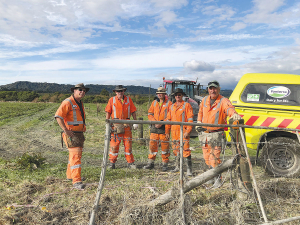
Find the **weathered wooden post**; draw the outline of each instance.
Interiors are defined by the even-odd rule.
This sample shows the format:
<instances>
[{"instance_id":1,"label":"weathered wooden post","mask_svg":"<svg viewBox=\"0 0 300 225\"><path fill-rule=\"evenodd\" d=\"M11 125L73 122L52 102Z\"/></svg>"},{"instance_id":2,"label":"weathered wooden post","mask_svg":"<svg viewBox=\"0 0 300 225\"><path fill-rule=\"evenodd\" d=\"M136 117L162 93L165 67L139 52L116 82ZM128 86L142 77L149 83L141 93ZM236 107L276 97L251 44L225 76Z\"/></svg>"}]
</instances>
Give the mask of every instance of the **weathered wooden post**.
<instances>
[{"instance_id":1,"label":"weathered wooden post","mask_svg":"<svg viewBox=\"0 0 300 225\"><path fill-rule=\"evenodd\" d=\"M143 138L143 124L139 124L138 127L138 143L142 145L145 145L146 143L144 139ZM143 118L138 118L138 120L143 120Z\"/></svg>"}]
</instances>

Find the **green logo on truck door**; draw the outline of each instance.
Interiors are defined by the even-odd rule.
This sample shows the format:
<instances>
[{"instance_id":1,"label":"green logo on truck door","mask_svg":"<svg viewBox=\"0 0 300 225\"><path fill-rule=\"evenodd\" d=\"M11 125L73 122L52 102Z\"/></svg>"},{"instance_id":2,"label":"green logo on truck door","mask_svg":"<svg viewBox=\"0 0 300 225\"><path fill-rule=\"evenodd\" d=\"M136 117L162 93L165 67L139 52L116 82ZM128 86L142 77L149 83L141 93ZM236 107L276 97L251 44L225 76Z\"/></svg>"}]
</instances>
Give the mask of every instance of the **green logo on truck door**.
<instances>
[{"instance_id":1,"label":"green logo on truck door","mask_svg":"<svg viewBox=\"0 0 300 225\"><path fill-rule=\"evenodd\" d=\"M247 94L247 101L259 101L260 95L261 94Z\"/></svg>"}]
</instances>

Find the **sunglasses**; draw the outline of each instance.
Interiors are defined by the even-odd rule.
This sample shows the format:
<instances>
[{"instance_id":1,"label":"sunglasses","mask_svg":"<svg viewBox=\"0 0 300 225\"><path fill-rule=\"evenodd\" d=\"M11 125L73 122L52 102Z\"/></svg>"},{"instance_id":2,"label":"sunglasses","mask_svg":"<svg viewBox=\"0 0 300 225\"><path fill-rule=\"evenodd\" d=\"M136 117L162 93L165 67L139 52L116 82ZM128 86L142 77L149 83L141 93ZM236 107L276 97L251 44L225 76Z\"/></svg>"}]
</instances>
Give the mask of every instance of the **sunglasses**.
<instances>
[{"instance_id":1,"label":"sunglasses","mask_svg":"<svg viewBox=\"0 0 300 225\"><path fill-rule=\"evenodd\" d=\"M214 84L218 86L219 86L219 83L217 82L210 82L209 81L208 86L212 84Z\"/></svg>"},{"instance_id":2,"label":"sunglasses","mask_svg":"<svg viewBox=\"0 0 300 225\"><path fill-rule=\"evenodd\" d=\"M80 89L76 89L79 90L81 93L81 91L86 92L86 89L84 89L78 88Z\"/></svg>"},{"instance_id":3,"label":"sunglasses","mask_svg":"<svg viewBox=\"0 0 300 225\"><path fill-rule=\"evenodd\" d=\"M124 90L117 90L119 91L115 91L118 92L124 92Z\"/></svg>"}]
</instances>

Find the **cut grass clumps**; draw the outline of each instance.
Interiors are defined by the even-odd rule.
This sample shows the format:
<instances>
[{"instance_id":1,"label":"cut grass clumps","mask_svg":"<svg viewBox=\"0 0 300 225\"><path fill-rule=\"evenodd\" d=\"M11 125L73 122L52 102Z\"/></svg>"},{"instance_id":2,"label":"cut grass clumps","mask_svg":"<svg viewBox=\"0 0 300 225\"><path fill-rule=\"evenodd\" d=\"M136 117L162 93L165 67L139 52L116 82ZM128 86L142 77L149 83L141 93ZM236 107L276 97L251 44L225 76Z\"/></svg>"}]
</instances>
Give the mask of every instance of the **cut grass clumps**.
<instances>
[{"instance_id":1,"label":"cut grass clumps","mask_svg":"<svg viewBox=\"0 0 300 225\"><path fill-rule=\"evenodd\" d=\"M34 153L31 155L27 153L24 153L21 157L17 158L16 162L19 168L22 169L29 170L33 170L39 168L40 168L44 165L45 165L46 158L42 157L41 154L36 154Z\"/></svg>"}]
</instances>

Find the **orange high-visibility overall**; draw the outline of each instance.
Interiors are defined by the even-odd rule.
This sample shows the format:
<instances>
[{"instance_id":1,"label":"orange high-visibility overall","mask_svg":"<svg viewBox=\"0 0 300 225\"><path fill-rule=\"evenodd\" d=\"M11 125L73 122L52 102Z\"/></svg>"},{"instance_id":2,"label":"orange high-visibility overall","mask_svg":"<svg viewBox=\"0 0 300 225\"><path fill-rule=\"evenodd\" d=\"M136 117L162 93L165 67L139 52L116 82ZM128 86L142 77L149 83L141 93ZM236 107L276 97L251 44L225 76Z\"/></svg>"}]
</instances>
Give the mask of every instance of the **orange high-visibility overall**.
<instances>
[{"instance_id":1,"label":"orange high-visibility overall","mask_svg":"<svg viewBox=\"0 0 300 225\"><path fill-rule=\"evenodd\" d=\"M86 127L84 123L85 115L83 104L81 101L84 115L82 115L79 107L77 103L72 94L72 96L68 98L63 101L58 109L55 114L55 118L59 118L64 120L64 123L68 130L71 130L77 132L86 132ZM68 179L72 179L73 184L81 181L81 160L83 147L74 147L70 148L68 147L69 153L69 157L66 175ZM67 147L68 145L66 139L65 133L63 133L63 139Z\"/></svg>"},{"instance_id":2,"label":"orange high-visibility overall","mask_svg":"<svg viewBox=\"0 0 300 225\"><path fill-rule=\"evenodd\" d=\"M228 99L220 95L218 97L212 105L209 104L211 99L209 95L205 97L200 104L198 116L197 120L203 123L220 124L225 124L227 123L226 119L228 115L230 117L236 113L234 107ZM221 151L221 147L222 139L224 135L224 127L203 127L208 130L199 135L199 139L202 144L203 156L207 165L210 166L215 167L221 163L220 157Z\"/></svg>"},{"instance_id":3,"label":"orange high-visibility overall","mask_svg":"<svg viewBox=\"0 0 300 225\"><path fill-rule=\"evenodd\" d=\"M125 157L128 163L133 163L134 161L134 157L132 153L132 134L130 126L126 126L125 128L125 132L120 134L116 134L112 132L111 135L109 159L111 163L115 163L117 160L118 155L119 151L119 146L122 140L125 148ZM116 96L109 99L108 103L105 109L105 112L107 112L111 114L111 119L129 120L132 113L136 111L136 108L131 98L124 95L123 100L119 100Z\"/></svg>"},{"instance_id":4,"label":"orange high-visibility overall","mask_svg":"<svg viewBox=\"0 0 300 225\"><path fill-rule=\"evenodd\" d=\"M182 101L178 107L176 102L171 106L167 118L168 121L187 122L193 123L193 111L192 106L188 103L183 101L183 103ZM172 144L173 152L176 157L179 152L180 152L180 125L167 125L166 128L166 133L170 131L171 128L172 141L174 143ZM183 157L188 157L192 154L189 148L189 143L190 137L186 138L183 138L184 145L183 148ZM190 134L191 130L192 130L192 126L183 126L183 130L184 134Z\"/></svg>"},{"instance_id":5,"label":"orange high-visibility overall","mask_svg":"<svg viewBox=\"0 0 300 225\"><path fill-rule=\"evenodd\" d=\"M170 139L166 138L166 134L165 129L157 130L159 129L154 129L153 133L150 129L150 137L149 148L150 154L149 152L148 159L156 160L156 154L157 156L159 142L160 142L162 151L162 161L166 163L169 161L170 152L169 151L169 140ZM160 105L159 99L154 101L153 101L148 111L148 119L151 121L166 121L170 106L172 105L171 101L169 101L165 99L163 103L161 104ZM164 133L160 133L163 132L164 130Z\"/></svg>"}]
</instances>

